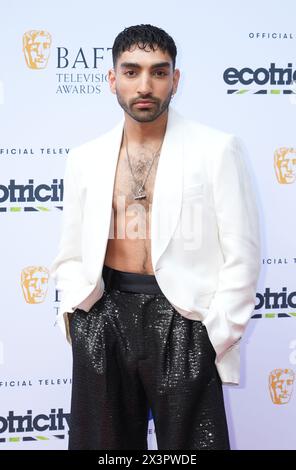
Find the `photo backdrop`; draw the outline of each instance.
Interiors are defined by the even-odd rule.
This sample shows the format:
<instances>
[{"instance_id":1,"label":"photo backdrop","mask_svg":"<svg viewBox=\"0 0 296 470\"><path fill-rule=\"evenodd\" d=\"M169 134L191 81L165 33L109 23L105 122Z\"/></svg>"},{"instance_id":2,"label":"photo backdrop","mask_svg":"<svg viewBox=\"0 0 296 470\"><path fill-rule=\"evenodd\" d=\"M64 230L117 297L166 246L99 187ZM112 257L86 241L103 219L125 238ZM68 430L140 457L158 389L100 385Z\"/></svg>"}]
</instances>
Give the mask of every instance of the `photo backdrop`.
<instances>
[{"instance_id":1,"label":"photo backdrop","mask_svg":"<svg viewBox=\"0 0 296 470\"><path fill-rule=\"evenodd\" d=\"M36 0L2 2L0 20L0 152L1 282L2 311L0 317L0 449L67 449L72 365L71 350L54 321L59 307L59 296L47 270L57 253L63 206L63 175L69 149L95 138L115 125L123 115L115 96L110 93L106 73L111 66L111 48L115 37L124 27L141 23L150 23L163 28L175 39L178 50L177 66L181 71L180 87L171 104L181 113L193 119L241 137L246 145L260 212L262 240L262 269L257 291L257 305L242 342L241 381L239 386L224 386L224 392L232 449L295 449L296 394L294 380L296 368L295 210L296 148L295 121L296 101L295 22L296 2L284 0L280 8L275 0L249 1L247 8L243 2L210 0L158 1L152 0L144 5L134 0L111 3L92 0L40 2ZM147 433L150 449L158 448L151 416Z\"/></svg>"}]
</instances>

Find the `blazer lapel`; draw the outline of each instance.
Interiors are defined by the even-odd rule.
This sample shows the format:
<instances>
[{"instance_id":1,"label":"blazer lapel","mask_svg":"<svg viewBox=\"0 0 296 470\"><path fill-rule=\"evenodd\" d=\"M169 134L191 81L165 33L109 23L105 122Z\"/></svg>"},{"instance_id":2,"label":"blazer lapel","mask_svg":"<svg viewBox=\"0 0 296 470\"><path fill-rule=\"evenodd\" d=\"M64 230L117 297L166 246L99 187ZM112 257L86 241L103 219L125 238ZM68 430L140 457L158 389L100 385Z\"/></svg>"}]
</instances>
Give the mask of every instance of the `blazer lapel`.
<instances>
[{"instance_id":1,"label":"blazer lapel","mask_svg":"<svg viewBox=\"0 0 296 470\"><path fill-rule=\"evenodd\" d=\"M151 254L154 271L156 271L158 262L162 254L165 250L174 232L180 215L182 199L183 183L183 137L182 128L179 115L174 109L169 108L167 127L158 164L154 188L151 215Z\"/></svg>"},{"instance_id":2,"label":"blazer lapel","mask_svg":"<svg viewBox=\"0 0 296 470\"><path fill-rule=\"evenodd\" d=\"M89 220L85 222L85 227L88 227L89 232L85 238L87 244L84 249L88 254L89 261L86 266L92 271L88 273L93 282L97 282L102 270L98 272L98 268L103 266L109 234L112 212L112 207L113 191L115 180L116 170L122 138L124 119L122 119L99 143L94 146L94 166L90 168L88 192L89 208L88 214Z\"/></svg>"}]
</instances>

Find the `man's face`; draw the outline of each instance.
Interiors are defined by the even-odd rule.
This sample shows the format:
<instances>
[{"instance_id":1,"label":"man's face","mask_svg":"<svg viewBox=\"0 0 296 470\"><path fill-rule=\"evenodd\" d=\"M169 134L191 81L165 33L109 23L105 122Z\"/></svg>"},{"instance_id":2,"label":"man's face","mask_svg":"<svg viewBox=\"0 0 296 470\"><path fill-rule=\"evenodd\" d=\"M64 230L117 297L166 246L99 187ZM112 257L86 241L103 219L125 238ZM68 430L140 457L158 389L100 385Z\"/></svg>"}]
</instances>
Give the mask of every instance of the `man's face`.
<instances>
[{"instance_id":1,"label":"man's face","mask_svg":"<svg viewBox=\"0 0 296 470\"><path fill-rule=\"evenodd\" d=\"M163 52L159 49L155 50L148 49L142 50L137 46L133 46L130 51L123 52L117 61L116 68L109 71L109 82L111 91L117 95L117 99L120 105L126 113L138 122L151 122L157 119L168 108L172 94L176 92L178 84L180 73L177 68L174 72L172 60L168 52Z\"/></svg>"}]
</instances>

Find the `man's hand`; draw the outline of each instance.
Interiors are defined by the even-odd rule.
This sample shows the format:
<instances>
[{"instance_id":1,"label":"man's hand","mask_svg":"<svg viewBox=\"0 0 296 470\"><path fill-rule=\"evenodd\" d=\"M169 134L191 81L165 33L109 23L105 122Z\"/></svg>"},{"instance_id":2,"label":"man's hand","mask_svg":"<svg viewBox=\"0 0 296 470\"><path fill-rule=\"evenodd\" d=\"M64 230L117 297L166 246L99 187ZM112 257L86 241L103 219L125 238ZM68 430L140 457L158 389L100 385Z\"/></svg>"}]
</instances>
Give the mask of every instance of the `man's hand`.
<instances>
[{"instance_id":1,"label":"man's hand","mask_svg":"<svg viewBox=\"0 0 296 470\"><path fill-rule=\"evenodd\" d=\"M66 338L70 345L72 345L72 340L70 334L70 321L73 314L73 312L65 312L64 315L64 319L66 331Z\"/></svg>"}]
</instances>

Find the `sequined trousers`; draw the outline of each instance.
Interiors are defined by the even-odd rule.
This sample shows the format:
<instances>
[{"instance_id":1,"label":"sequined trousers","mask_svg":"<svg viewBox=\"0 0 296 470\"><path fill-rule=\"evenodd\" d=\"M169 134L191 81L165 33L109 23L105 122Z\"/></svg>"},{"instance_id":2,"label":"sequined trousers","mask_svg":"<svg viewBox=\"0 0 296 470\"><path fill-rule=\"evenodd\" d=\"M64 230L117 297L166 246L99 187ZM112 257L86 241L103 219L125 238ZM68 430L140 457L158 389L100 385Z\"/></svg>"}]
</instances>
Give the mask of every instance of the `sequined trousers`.
<instances>
[{"instance_id":1,"label":"sequined trousers","mask_svg":"<svg viewBox=\"0 0 296 470\"><path fill-rule=\"evenodd\" d=\"M161 291L153 275L124 272L112 269L104 265L103 274L105 285L103 296L95 303L88 313L80 309L75 310L70 320L70 332L72 340L73 368L69 444L68 450L147 449L147 434L150 408L153 415L158 449L230 449L221 380L215 365L215 351L209 339L205 326L199 321L187 319L175 310Z\"/></svg>"}]
</instances>

